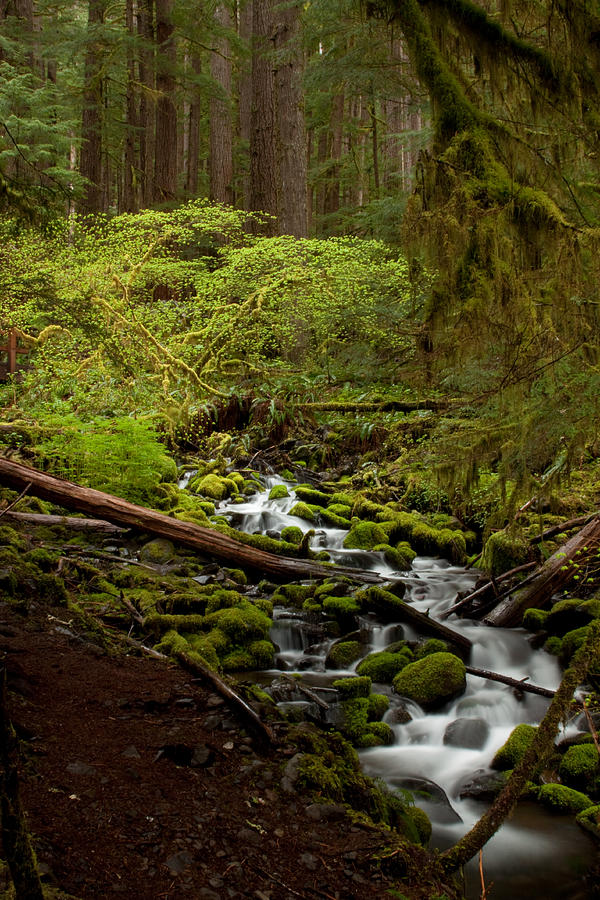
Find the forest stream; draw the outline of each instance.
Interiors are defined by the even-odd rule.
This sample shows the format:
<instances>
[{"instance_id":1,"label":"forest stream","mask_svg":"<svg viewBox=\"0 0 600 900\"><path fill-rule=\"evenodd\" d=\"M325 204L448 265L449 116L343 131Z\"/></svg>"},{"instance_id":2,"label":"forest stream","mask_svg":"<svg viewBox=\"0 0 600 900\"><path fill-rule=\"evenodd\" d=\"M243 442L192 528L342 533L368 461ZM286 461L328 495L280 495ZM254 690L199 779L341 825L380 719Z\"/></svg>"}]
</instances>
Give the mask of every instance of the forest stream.
<instances>
[{"instance_id":1,"label":"forest stream","mask_svg":"<svg viewBox=\"0 0 600 900\"><path fill-rule=\"evenodd\" d=\"M526 693L518 697L512 688L468 675L466 692L434 713L425 713L415 703L400 700L387 685L376 684L376 689L389 695L391 704L385 718L396 733L393 746L372 748L359 752L365 774L384 780L391 788L412 791L416 804L426 810L433 827L432 846L443 849L457 841L484 812L485 802L474 799L496 775L489 766L494 754L518 723L537 724L548 705L544 698ZM543 895L550 900L583 898L579 880L591 854L591 841L573 821L555 817L533 802L521 801L514 815L483 850L484 876L494 900ZM471 590L479 574L439 559L417 557L409 572L399 573L383 560L383 553L343 549L344 530L321 526L313 539L312 549L326 549L334 562L377 572L391 581L401 580L406 586L405 600L433 618L440 617L455 601L457 592ZM448 624L473 642L470 664L553 689L561 682L557 659L544 651L531 649L524 629L500 629L452 616ZM278 651L275 669L254 675L267 688L281 672L300 674L306 686L326 687L337 678L351 676L361 660L345 670L326 668L325 661L333 639L315 643L314 628L298 613L276 606L271 637ZM300 520L288 513L296 501L292 484L272 476L266 480L266 490L240 504L220 503L217 512L227 517L236 528L251 533L279 533L284 526L298 525ZM413 640L419 635L405 624L381 624L372 613L360 621L363 657L400 639ZM481 885L477 859L472 861L465 872L467 900L480 897ZM284 708L296 705L317 718L320 709L307 699L281 703ZM269 488L285 482L290 496L269 501ZM395 724L408 713L411 721Z\"/></svg>"}]
</instances>

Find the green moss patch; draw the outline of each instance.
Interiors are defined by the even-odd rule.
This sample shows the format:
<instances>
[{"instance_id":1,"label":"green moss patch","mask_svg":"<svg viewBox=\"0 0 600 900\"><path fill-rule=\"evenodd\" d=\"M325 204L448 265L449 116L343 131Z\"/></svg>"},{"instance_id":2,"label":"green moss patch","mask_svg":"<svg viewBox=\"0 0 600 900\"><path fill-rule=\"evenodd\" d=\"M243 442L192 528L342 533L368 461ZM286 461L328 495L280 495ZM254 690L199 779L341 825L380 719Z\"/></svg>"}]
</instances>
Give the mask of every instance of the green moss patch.
<instances>
[{"instance_id":1,"label":"green moss patch","mask_svg":"<svg viewBox=\"0 0 600 900\"><path fill-rule=\"evenodd\" d=\"M537 794L537 799L547 808L554 813L562 815L574 815L588 809L593 805L591 800L584 794L571 788L558 784L545 784L540 787Z\"/></svg>"},{"instance_id":2,"label":"green moss patch","mask_svg":"<svg viewBox=\"0 0 600 900\"><path fill-rule=\"evenodd\" d=\"M399 694L413 700L425 709L433 709L442 705L452 698L464 692L466 685L466 672L464 664L458 657L450 653L434 653L420 660L409 664L394 678L393 683L394 690Z\"/></svg>"},{"instance_id":3,"label":"green moss patch","mask_svg":"<svg viewBox=\"0 0 600 900\"><path fill-rule=\"evenodd\" d=\"M367 676L373 681L391 684L395 676L400 672L411 662L413 657L412 653L408 647L399 652L380 651L375 653L370 654L362 660L357 669L357 674Z\"/></svg>"},{"instance_id":4,"label":"green moss patch","mask_svg":"<svg viewBox=\"0 0 600 900\"><path fill-rule=\"evenodd\" d=\"M503 770L513 769L521 760L534 739L537 730L536 727L526 724L519 724L513 730L505 743L496 753L491 763L492 768Z\"/></svg>"}]
</instances>

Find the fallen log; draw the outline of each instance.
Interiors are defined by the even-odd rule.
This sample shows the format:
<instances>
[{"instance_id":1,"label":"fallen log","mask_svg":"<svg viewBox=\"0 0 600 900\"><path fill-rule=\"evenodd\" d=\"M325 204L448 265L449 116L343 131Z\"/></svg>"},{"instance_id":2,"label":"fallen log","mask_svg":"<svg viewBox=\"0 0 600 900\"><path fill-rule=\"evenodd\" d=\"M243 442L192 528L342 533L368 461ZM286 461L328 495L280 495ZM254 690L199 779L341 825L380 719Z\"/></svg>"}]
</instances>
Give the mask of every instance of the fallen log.
<instances>
[{"instance_id":1,"label":"fallen log","mask_svg":"<svg viewBox=\"0 0 600 900\"><path fill-rule=\"evenodd\" d=\"M481 669L466 665L466 672L471 675L507 685L521 691L538 695L549 698L554 697L556 691L544 688L540 686L528 683L525 679L521 680L515 679L492 671Z\"/></svg>"},{"instance_id":2,"label":"fallen log","mask_svg":"<svg viewBox=\"0 0 600 900\"><path fill-rule=\"evenodd\" d=\"M556 592L560 590L580 571L580 567L592 556L596 554L600 545L600 516L596 516L555 552L540 568L531 579L529 584L505 598L482 621L494 626L512 626L520 624L524 612L530 608L541 608Z\"/></svg>"},{"instance_id":3,"label":"fallen log","mask_svg":"<svg viewBox=\"0 0 600 900\"><path fill-rule=\"evenodd\" d=\"M579 516L550 527L541 534L535 536L530 539L530 544L535 544L540 543L553 537L558 534L571 530L577 527L583 526L590 522L594 517L600 515L600 510L584 516Z\"/></svg>"},{"instance_id":4,"label":"fallen log","mask_svg":"<svg viewBox=\"0 0 600 900\"><path fill-rule=\"evenodd\" d=\"M161 513L134 504L112 495L77 484L39 471L4 457L0 457L0 484L19 490L31 482L30 493L64 507L77 510L93 517L162 537L222 560L266 574L279 581L330 577L341 573L361 582L379 583L385 580L376 573L276 555L245 544L216 530L173 518Z\"/></svg>"},{"instance_id":5,"label":"fallen log","mask_svg":"<svg viewBox=\"0 0 600 900\"><path fill-rule=\"evenodd\" d=\"M204 683L208 685L225 700L232 710L242 721L246 726L259 740L267 745L274 745L275 737L272 730L242 698L213 671L201 663L197 657L193 658L184 651L175 650L174 655L183 668L195 675Z\"/></svg>"},{"instance_id":6,"label":"fallen log","mask_svg":"<svg viewBox=\"0 0 600 900\"><path fill-rule=\"evenodd\" d=\"M7 518L37 526L63 526L71 530L91 531L108 535L125 533L127 529L104 520L43 514L7 511L3 513Z\"/></svg>"},{"instance_id":7,"label":"fallen log","mask_svg":"<svg viewBox=\"0 0 600 900\"><path fill-rule=\"evenodd\" d=\"M483 585L467 595L454 605L441 614L440 618L444 620L456 613L474 600L487 592L490 588L494 588L495 584L499 583L515 575L534 567L537 563L531 562L516 567L497 577L493 580L489 580ZM501 593L498 597L498 601L512 590L512 588L507 591Z\"/></svg>"}]
</instances>

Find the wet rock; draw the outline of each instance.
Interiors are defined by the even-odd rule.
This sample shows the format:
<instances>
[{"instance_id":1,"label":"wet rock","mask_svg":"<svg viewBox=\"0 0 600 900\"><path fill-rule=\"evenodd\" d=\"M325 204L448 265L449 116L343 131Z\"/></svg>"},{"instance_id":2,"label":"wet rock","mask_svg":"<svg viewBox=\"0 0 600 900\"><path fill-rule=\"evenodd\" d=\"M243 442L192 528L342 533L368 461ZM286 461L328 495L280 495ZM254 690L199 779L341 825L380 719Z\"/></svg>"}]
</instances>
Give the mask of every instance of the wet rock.
<instances>
[{"instance_id":1,"label":"wet rock","mask_svg":"<svg viewBox=\"0 0 600 900\"><path fill-rule=\"evenodd\" d=\"M487 801L493 800L504 786L506 782L505 776L499 773L481 769L476 771L459 789L459 796L462 800L466 798Z\"/></svg>"},{"instance_id":2,"label":"wet rock","mask_svg":"<svg viewBox=\"0 0 600 900\"><path fill-rule=\"evenodd\" d=\"M488 739L489 733L489 726L485 720L480 718L469 718L463 717L455 720L447 726L444 735L443 744L468 749L482 749Z\"/></svg>"},{"instance_id":3,"label":"wet rock","mask_svg":"<svg viewBox=\"0 0 600 900\"><path fill-rule=\"evenodd\" d=\"M386 722L391 725L400 724L405 724L412 721L412 717L406 706L401 703L399 703L390 708L386 716Z\"/></svg>"},{"instance_id":4,"label":"wet rock","mask_svg":"<svg viewBox=\"0 0 600 900\"><path fill-rule=\"evenodd\" d=\"M463 822L461 818L452 807L444 790L436 783L426 778L408 776L393 780L393 786L413 793L418 807L424 810L432 821L439 824L451 824Z\"/></svg>"}]
</instances>

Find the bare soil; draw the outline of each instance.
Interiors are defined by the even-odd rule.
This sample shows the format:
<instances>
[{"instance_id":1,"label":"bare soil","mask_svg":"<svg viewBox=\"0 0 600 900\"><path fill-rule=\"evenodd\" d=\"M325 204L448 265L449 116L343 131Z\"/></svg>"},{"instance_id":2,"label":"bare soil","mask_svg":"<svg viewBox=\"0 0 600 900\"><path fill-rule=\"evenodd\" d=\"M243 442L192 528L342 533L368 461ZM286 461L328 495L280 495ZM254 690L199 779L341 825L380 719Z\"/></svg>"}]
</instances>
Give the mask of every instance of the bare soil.
<instances>
[{"instance_id":1,"label":"bare soil","mask_svg":"<svg viewBox=\"0 0 600 900\"><path fill-rule=\"evenodd\" d=\"M355 822L341 808L320 806L310 798L281 791L281 772L295 749L284 743L265 752L256 747L222 700L174 664L144 656L109 654L79 634L72 623L62 621L66 610L35 606L25 618L6 605L0 606L0 660L3 656L9 676L9 711L22 742L21 794L44 882L78 898L168 898L288 900L292 898L369 898L389 896L393 884L372 856L385 845L385 833ZM423 885L410 889L404 882L401 892L423 897L434 895Z\"/></svg>"}]
</instances>

